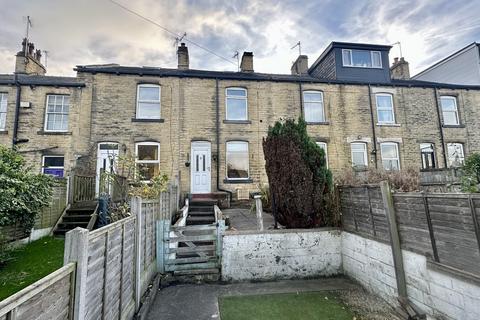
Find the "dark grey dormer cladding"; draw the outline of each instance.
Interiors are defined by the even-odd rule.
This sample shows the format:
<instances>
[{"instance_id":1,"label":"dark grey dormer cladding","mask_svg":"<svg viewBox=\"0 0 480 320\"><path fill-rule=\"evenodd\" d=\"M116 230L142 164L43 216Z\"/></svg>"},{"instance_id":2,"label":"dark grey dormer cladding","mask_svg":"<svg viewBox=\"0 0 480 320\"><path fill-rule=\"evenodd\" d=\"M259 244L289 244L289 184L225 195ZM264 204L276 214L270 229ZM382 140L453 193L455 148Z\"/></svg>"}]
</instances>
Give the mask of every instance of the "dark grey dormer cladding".
<instances>
[{"instance_id":1,"label":"dark grey dormer cladding","mask_svg":"<svg viewBox=\"0 0 480 320\"><path fill-rule=\"evenodd\" d=\"M389 57L388 55L391 46L363 44L336 42L332 42L326 50L321 55L309 69L309 74L314 77L357 82L390 83ZM361 50L367 52L379 52L381 56L381 66L377 67L369 67L345 66L343 62L342 53L343 49L352 50Z\"/></svg>"}]
</instances>

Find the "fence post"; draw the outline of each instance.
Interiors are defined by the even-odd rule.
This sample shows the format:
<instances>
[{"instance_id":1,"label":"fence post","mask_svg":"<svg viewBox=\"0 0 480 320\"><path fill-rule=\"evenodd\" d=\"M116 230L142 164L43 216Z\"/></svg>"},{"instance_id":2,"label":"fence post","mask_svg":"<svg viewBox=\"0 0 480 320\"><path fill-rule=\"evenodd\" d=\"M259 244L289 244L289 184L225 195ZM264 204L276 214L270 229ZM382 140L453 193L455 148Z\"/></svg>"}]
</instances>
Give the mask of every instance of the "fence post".
<instances>
[{"instance_id":1,"label":"fence post","mask_svg":"<svg viewBox=\"0 0 480 320\"><path fill-rule=\"evenodd\" d=\"M74 170L71 170L68 177L67 184L68 182L67 189L67 203L68 203L72 204L74 199L74 183L75 177Z\"/></svg>"},{"instance_id":2,"label":"fence post","mask_svg":"<svg viewBox=\"0 0 480 320\"><path fill-rule=\"evenodd\" d=\"M217 225L217 246L216 250L217 250L216 254L218 259L219 267L221 267L222 256L223 246L223 236L225 229L225 220L218 220Z\"/></svg>"},{"instance_id":3,"label":"fence post","mask_svg":"<svg viewBox=\"0 0 480 320\"><path fill-rule=\"evenodd\" d=\"M156 223L156 240L157 238L156 244L157 266L157 272L162 273L164 273L164 265L165 255L163 241L164 243L164 232L165 220L157 220Z\"/></svg>"},{"instance_id":4,"label":"fence post","mask_svg":"<svg viewBox=\"0 0 480 320\"><path fill-rule=\"evenodd\" d=\"M261 198L261 195L254 195L256 210L257 226L260 231L262 231L264 230L263 221L263 216L262 218L263 210Z\"/></svg>"},{"instance_id":5,"label":"fence post","mask_svg":"<svg viewBox=\"0 0 480 320\"><path fill-rule=\"evenodd\" d=\"M78 227L66 233L64 256L64 265L65 265L71 262L76 262L75 284L73 310L73 320L83 320L85 313L86 294L87 286L88 251L88 246L89 230Z\"/></svg>"},{"instance_id":6,"label":"fence post","mask_svg":"<svg viewBox=\"0 0 480 320\"><path fill-rule=\"evenodd\" d=\"M142 221L141 217L142 199L137 196L131 199L131 206L132 214L136 215L135 234L135 282L134 286L135 294L135 309L137 312L140 306L141 290L141 241Z\"/></svg>"},{"instance_id":7,"label":"fence post","mask_svg":"<svg viewBox=\"0 0 480 320\"><path fill-rule=\"evenodd\" d=\"M383 201L388 223L390 236L393 259L394 263L397 286L398 294L399 298L405 301L407 300L407 294L405 274L404 269L403 260L397 223L395 215L395 211L394 207L393 198L388 181L382 181L380 184L382 196Z\"/></svg>"}]
</instances>

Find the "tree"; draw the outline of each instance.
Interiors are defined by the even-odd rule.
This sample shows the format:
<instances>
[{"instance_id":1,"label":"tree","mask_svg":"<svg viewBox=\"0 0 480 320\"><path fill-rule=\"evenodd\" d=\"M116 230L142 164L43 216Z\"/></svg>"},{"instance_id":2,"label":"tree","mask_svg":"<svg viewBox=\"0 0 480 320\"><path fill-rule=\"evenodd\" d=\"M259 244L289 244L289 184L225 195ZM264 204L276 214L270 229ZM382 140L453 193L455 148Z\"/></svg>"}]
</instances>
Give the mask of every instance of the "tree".
<instances>
[{"instance_id":1,"label":"tree","mask_svg":"<svg viewBox=\"0 0 480 320\"><path fill-rule=\"evenodd\" d=\"M307 134L306 123L302 118L296 124L294 120L287 120L283 122L276 122L274 126L269 128L268 135L263 142L263 146L266 163L266 170L269 181L270 190L274 203L278 222L289 228L308 228L324 226L331 224L331 213L328 209L328 198L333 186L331 172L327 168L325 153Z\"/></svg>"},{"instance_id":2,"label":"tree","mask_svg":"<svg viewBox=\"0 0 480 320\"><path fill-rule=\"evenodd\" d=\"M49 204L52 196L52 188L55 182L52 177L45 175L32 173L30 167L27 167L24 158L17 152L0 145L0 226L6 226L15 224L23 229L27 234L33 227L35 222L35 218L38 212Z\"/></svg>"}]
</instances>

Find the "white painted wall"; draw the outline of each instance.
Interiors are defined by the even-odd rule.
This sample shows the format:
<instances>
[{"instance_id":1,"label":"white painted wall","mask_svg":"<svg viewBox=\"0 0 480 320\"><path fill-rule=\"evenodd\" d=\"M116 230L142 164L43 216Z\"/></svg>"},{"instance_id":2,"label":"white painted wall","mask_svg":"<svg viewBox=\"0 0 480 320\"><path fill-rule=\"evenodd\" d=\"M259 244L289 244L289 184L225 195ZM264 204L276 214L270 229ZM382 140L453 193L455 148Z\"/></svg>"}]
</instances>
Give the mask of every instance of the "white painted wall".
<instances>
[{"instance_id":1,"label":"white painted wall","mask_svg":"<svg viewBox=\"0 0 480 320\"><path fill-rule=\"evenodd\" d=\"M287 230L247 231L226 232L223 241L222 276L223 281L264 280L287 279L335 275L342 273L341 236L341 231L334 229L285 229Z\"/></svg>"},{"instance_id":2,"label":"white painted wall","mask_svg":"<svg viewBox=\"0 0 480 320\"><path fill-rule=\"evenodd\" d=\"M429 269L425 257L415 253L403 250L403 259L407 282L407 290L409 298L414 304L432 316L442 318L460 320L480 320L480 286L462 280L447 273L439 272ZM396 283L391 250L390 246L380 242L371 240L346 232L342 232L342 256L344 273L358 281L369 290L381 296L392 304L396 304Z\"/></svg>"}]
</instances>

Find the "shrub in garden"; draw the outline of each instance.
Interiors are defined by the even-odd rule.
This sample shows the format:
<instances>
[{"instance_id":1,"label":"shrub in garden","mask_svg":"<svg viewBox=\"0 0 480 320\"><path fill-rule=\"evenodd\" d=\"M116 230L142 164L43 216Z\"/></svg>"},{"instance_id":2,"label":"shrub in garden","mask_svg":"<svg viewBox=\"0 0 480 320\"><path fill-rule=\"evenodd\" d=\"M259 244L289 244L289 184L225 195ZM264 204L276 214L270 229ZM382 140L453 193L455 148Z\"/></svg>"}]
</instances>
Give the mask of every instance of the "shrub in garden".
<instances>
[{"instance_id":1,"label":"shrub in garden","mask_svg":"<svg viewBox=\"0 0 480 320\"><path fill-rule=\"evenodd\" d=\"M462 185L462 191L472 193L480 192L480 153L472 153L466 160L463 168Z\"/></svg>"},{"instance_id":2,"label":"shrub in garden","mask_svg":"<svg viewBox=\"0 0 480 320\"><path fill-rule=\"evenodd\" d=\"M323 226L331 224L332 219L327 207L328 198L332 189L332 173L327 169L324 151L308 136L304 119L299 119L298 124L293 120L287 120L283 122L276 122L274 126L269 128L267 137L263 142L263 146L266 163L266 171L269 181L270 193L275 203L277 221L288 228L309 228Z\"/></svg>"}]
</instances>

